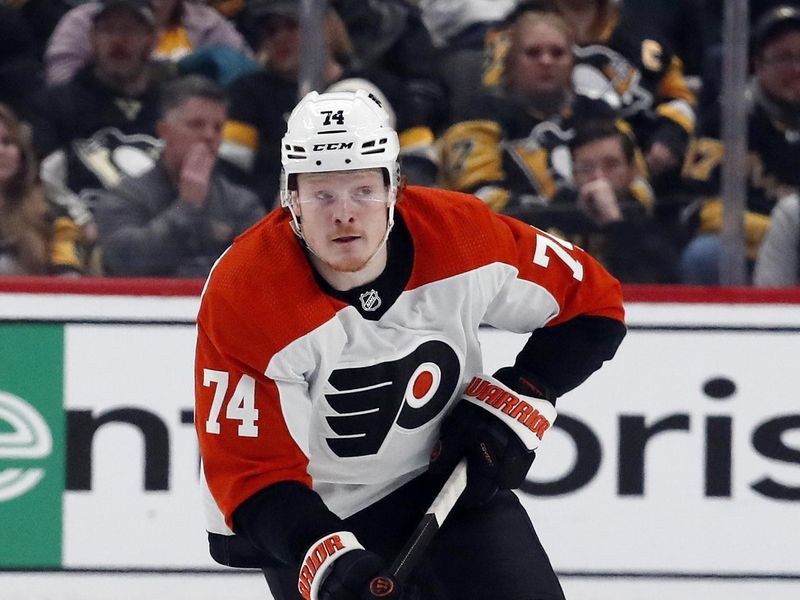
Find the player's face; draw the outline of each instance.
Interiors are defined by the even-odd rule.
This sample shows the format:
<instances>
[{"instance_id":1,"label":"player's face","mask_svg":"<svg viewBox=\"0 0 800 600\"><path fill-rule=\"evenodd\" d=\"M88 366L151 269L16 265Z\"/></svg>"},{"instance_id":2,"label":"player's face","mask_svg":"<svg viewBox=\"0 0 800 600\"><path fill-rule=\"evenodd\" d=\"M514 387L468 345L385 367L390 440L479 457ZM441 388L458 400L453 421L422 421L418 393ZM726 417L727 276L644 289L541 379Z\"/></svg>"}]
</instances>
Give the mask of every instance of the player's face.
<instances>
[{"instance_id":1,"label":"player's face","mask_svg":"<svg viewBox=\"0 0 800 600\"><path fill-rule=\"evenodd\" d=\"M388 215L388 194L381 169L364 169L362 170L301 174L297 176L297 195L295 210L301 220L303 236L310 249L323 263L322 276L328 268L340 273L357 273L369 267L385 264L385 238Z\"/></svg>"},{"instance_id":2,"label":"player's face","mask_svg":"<svg viewBox=\"0 0 800 600\"><path fill-rule=\"evenodd\" d=\"M618 195L626 192L636 176L636 167L634 162L627 159L619 139L612 137L593 141L575 149L573 159L573 174L575 183L579 188L592 181L602 178L608 179L611 186Z\"/></svg>"},{"instance_id":3,"label":"player's face","mask_svg":"<svg viewBox=\"0 0 800 600\"><path fill-rule=\"evenodd\" d=\"M96 21L92 35L95 65L101 75L111 79L123 81L134 78L141 74L148 62L155 43L156 37L154 29L139 17L127 10L111 10Z\"/></svg>"},{"instance_id":4,"label":"player's face","mask_svg":"<svg viewBox=\"0 0 800 600\"><path fill-rule=\"evenodd\" d=\"M20 166L20 148L11 137L10 132L6 124L0 120L0 191L5 188L17 172Z\"/></svg>"},{"instance_id":5,"label":"player's face","mask_svg":"<svg viewBox=\"0 0 800 600\"><path fill-rule=\"evenodd\" d=\"M779 36L770 42L763 50L755 63L755 72L762 87L769 96L782 102L796 105L800 105L800 30L794 30Z\"/></svg>"},{"instance_id":6,"label":"player's face","mask_svg":"<svg viewBox=\"0 0 800 600\"><path fill-rule=\"evenodd\" d=\"M565 34L547 23L536 23L524 26L519 31L514 49L515 53L509 65L508 79L511 86L527 96L534 97L558 92L569 87L574 60L571 48Z\"/></svg>"},{"instance_id":7,"label":"player's face","mask_svg":"<svg viewBox=\"0 0 800 600\"><path fill-rule=\"evenodd\" d=\"M194 145L200 144L205 146L212 156L216 156L221 142L222 132L226 117L226 109L224 104L205 98L195 97L188 99L167 114L158 124L158 132L164 143L164 157L167 162L176 165L182 164L184 159Z\"/></svg>"}]
</instances>

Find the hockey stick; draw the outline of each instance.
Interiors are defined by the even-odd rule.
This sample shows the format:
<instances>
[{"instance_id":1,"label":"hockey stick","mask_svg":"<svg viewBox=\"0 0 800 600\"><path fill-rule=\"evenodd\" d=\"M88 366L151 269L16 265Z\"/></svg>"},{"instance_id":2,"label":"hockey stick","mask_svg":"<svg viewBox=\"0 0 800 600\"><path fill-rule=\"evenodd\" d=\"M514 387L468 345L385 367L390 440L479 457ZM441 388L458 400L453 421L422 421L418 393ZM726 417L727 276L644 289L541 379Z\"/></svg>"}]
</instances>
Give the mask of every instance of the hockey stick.
<instances>
[{"instance_id":1,"label":"hockey stick","mask_svg":"<svg viewBox=\"0 0 800 600\"><path fill-rule=\"evenodd\" d=\"M390 571L395 579L405 584L435 535L440 528L466 486L466 459L462 459L457 465L430 506L410 538L391 566Z\"/></svg>"}]
</instances>

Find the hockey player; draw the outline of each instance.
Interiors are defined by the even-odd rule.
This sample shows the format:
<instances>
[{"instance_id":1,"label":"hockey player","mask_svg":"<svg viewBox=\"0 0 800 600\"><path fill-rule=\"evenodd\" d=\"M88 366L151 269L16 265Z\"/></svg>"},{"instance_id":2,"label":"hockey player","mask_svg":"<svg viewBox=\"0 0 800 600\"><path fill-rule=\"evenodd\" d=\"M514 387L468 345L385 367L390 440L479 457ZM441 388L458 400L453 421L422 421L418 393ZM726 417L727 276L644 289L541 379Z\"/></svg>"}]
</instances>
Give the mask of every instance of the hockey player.
<instances>
[{"instance_id":1,"label":"hockey player","mask_svg":"<svg viewBox=\"0 0 800 600\"><path fill-rule=\"evenodd\" d=\"M365 91L308 94L292 111L282 145L281 207L236 240L211 271L200 305L196 354L196 422L206 486L212 556L224 564L262 567L275 599L342 600L369 598L483 599L564 598L560 584L525 510L511 490L523 482L541 439L554 420L556 399L582 382L614 354L625 333L619 283L582 250L513 219L495 214L474 196L401 184L397 167L398 139L384 110ZM468 456L467 488L409 582L401 586L387 570L459 457ZM484 375L478 332L483 324L531 335L514 364Z\"/></svg>"}]
</instances>

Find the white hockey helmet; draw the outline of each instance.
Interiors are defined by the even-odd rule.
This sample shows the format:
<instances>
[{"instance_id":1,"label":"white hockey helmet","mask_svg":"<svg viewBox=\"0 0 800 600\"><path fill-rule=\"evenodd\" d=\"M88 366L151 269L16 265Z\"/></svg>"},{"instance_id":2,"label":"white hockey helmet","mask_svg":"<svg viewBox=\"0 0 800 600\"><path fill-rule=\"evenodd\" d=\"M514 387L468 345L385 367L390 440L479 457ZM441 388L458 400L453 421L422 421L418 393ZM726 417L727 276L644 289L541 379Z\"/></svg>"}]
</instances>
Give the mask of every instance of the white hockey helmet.
<instances>
[{"instance_id":1,"label":"white hockey helmet","mask_svg":"<svg viewBox=\"0 0 800 600\"><path fill-rule=\"evenodd\" d=\"M288 120L287 131L282 140L281 154L282 168L280 196L282 206L292 209L290 188L293 174L379 168L386 169L389 186L390 224L393 220L393 211L399 180L399 141L397 133L390 125L390 118L377 97L363 89L347 91L320 93L313 91L307 94L293 110Z\"/></svg>"},{"instance_id":2,"label":"white hockey helmet","mask_svg":"<svg viewBox=\"0 0 800 600\"><path fill-rule=\"evenodd\" d=\"M354 92L360 89L364 90L375 99L387 114L389 118L387 123L392 129L396 129L396 114L390 102L383 92L373 83L369 80L357 77L351 77L336 81L324 90L325 93L347 91Z\"/></svg>"}]
</instances>

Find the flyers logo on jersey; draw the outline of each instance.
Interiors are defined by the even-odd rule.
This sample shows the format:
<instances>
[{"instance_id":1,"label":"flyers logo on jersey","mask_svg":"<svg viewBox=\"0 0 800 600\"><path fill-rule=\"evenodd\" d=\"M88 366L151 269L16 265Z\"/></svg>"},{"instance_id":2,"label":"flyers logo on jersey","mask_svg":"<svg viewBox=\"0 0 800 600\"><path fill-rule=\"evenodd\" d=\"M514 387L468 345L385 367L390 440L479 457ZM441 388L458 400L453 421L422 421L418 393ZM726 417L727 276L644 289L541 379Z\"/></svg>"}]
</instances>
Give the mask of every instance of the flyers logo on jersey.
<instances>
[{"instance_id":1,"label":"flyers logo on jersey","mask_svg":"<svg viewBox=\"0 0 800 600\"><path fill-rule=\"evenodd\" d=\"M459 357L450 345L440 340L430 340L421 344L405 356L392 361L336 370L330 376L325 397L335 414L326 418L329 427L337 436L325 439L328 445L338 457L357 457L377 454L393 426L405 430L415 430L436 418L455 395L460 381L462 366Z\"/></svg>"}]
</instances>

